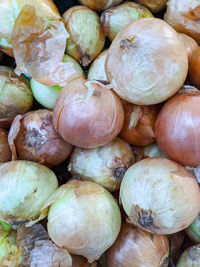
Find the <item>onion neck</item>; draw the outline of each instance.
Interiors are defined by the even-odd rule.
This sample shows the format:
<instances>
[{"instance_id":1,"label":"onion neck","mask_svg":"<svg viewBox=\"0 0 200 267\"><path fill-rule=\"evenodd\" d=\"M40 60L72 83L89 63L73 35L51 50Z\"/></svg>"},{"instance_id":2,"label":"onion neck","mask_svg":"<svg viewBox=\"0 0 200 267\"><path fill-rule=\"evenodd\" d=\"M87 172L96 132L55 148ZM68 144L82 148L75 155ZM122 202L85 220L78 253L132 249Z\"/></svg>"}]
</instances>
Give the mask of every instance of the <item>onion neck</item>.
<instances>
[{"instance_id":1,"label":"onion neck","mask_svg":"<svg viewBox=\"0 0 200 267\"><path fill-rule=\"evenodd\" d=\"M121 182L127 169L126 167L116 167L118 168L114 169L114 177L117 181Z\"/></svg>"}]
</instances>

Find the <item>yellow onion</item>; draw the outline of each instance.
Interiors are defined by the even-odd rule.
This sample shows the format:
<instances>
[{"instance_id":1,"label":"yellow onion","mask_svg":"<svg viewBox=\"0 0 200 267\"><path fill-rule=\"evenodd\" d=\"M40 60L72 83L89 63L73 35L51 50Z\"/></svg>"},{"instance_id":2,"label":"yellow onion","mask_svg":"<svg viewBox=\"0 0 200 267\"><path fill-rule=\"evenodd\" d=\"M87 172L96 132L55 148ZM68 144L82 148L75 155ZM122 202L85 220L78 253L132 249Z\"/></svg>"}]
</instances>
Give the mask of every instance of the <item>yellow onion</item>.
<instances>
[{"instance_id":1,"label":"yellow onion","mask_svg":"<svg viewBox=\"0 0 200 267\"><path fill-rule=\"evenodd\" d=\"M12 151L12 156L14 160L20 159L21 160L27 160L37 162L46 166L51 167L58 165L68 158L71 152L73 147L69 144L64 141L57 133L54 127L53 122L53 112L45 109L41 109L26 113L24 116L17 116L14 120L11 126L9 133L9 141L10 147Z\"/></svg>"},{"instance_id":2,"label":"yellow onion","mask_svg":"<svg viewBox=\"0 0 200 267\"><path fill-rule=\"evenodd\" d=\"M190 36L195 39L199 44L200 40L200 27L199 23L200 13L200 4L198 0L170 0L168 1L167 2L167 10L164 17L164 20L169 24L178 32L184 33Z\"/></svg>"},{"instance_id":3,"label":"yellow onion","mask_svg":"<svg viewBox=\"0 0 200 267\"><path fill-rule=\"evenodd\" d=\"M94 10L99 11L104 10L112 6L114 6L119 4L124 0L79 0L79 2L88 7Z\"/></svg>"},{"instance_id":4,"label":"yellow onion","mask_svg":"<svg viewBox=\"0 0 200 267\"><path fill-rule=\"evenodd\" d=\"M178 263L177 263L176 267L199 267L200 265L200 245L196 245L189 248L184 251L179 259Z\"/></svg>"},{"instance_id":5,"label":"yellow onion","mask_svg":"<svg viewBox=\"0 0 200 267\"><path fill-rule=\"evenodd\" d=\"M91 264L89 263L87 259L81 256L75 255L71 255L72 257L72 267L101 267L101 264L99 262L95 262Z\"/></svg>"},{"instance_id":6,"label":"yellow onion","mask_svg":"<svg viewBox=\"0 0 200 267\"><path fill-rule=\"evenodd\" d=\"M155 13L160 11L164 9L166 4L167 0L135 0L135 2L137 2L142 5L143 5L148 8L151 12Z\"/></svg>"},{"instance_id":7,"label":"yellow onion","mask_svg":"<svg viewBox=\"0 0 200 267\"><path fill-rule=\"evenodd\" d=\"M193 54L194 52L198 47L198 45L196 41L191 37L185 34L181 33L179 33L179 37L183 42L185 46L188 57L188 61L190 62Z\"/></svg>"},{"instance_id":8,"label":"yellow onion","mask_svg":"<svg viewBox=\"0 0 200 267\"><path fill-rule=\"evenodd\" d=\"M195 220L188 226L189 227L185 229L185 231L187 235L190 239L193 242L197 244L200 244L200 213L199 213Z\"/></svg>"},{"instance_id":9,"label":"yellow onion","mask_svg":"<svg viewBox=\"0 0 200 267\"><path fill-rule=\"evenodd\" d=\"M67 183L58 188L58 190L52 195L43 208L45 210L50 206L48 214L48 221L47 226L49 235L53 242L60 247L65 248L70 253L86 257L90 263L98 259L115 241L120 230L121 224L121 217L119 208L113 196L105 189L101 186L93 182L73 179Z\"/></svg>"},{"instance_id":10,"label":"yellow onion","mask_svg":"<svg viewBox=\"0 0 200 267\"><path fill-rule=\"evenodd\" d=\"M165 158L146 158L136 163L128 169L124 176L120 189L120 196L122 203L124 209L129 218L130 222L148 232L159 234L171 234L182 230L189 226L196 217L200 210L200 190L195 178L183 167L177 163Z\"/></svg>"},{"instance_id":11,"label":"yellow onion","mask_svg":"<svg viewBox=\"0 0 200 267\"><path fill-rule=\"evenodd\" d=\"M129 144L118 138L116 138L106 145L102 147L90 149L87 149L75 147L71 155L70 162L68 169L73 175L77 175L86 178L103 186L111 191L115 191L119 189L121 182L126 171L135 161L133 152Z\"/></svg>"},{"instance_id":12,"label":"yellow onion","mask_svg":"<svg viewBox=\"0 0 200 267\"><path fill-rule=\"evenodd\" d=\"M105 145L117 136L123 126L124 114L123 107L121 101L117 95L101 83L96 81L88 81L81 78L72 81L63 88L57 99L53 113L53 119L54 125L57 131L65 141L78 147L91 148Z\"/></svg>"},{"instance_id":13,"label":"yellow onion","mask_svg":"<svg viewBox=\"0 0 200 267\"><path fill-rule=\"evenodd\" d=\"M66 40L69 36L58 12L51 12L51 14L41 13L32 5L25 5L22 9L15 22L12 35L13 52L16 60L17 67L14 71L18 74L25 73L39 82L45 85L51 86L64 84L76 74L73 63L66 62L68 63L62 62L66 45ZM50 1L48 1L49 5Z\"/></svg>"},{"instance_id":14,"label":"yellow onion","mask_svg":"<svg viewBox=\"0 0 200 267\"><path fill-rule=\"evenodd\" d=\"M74 58L85 67L89 65L98 54L100 53L104 46L105 40L101 27L99 17L95 12L86 7L82 6L74 6L66 11L63 15L63 18L66 28L70 35L69 39L67 41L66 49L66 53Z\"/></svg>"},{"instance_id":15,"label":"yellow onion","mask_svg":"<svg viewBox=\"0 0 200 267\"><path fill-rule=\"evenodd\" d=\"M124 123L120 133L120 137L130 144L138 146L142 146L150 144L154 142L155 140L155 134L154 132L156 119L160 110L160 106L156 105L152 106L142 106L134 105L125 101L123 101L124 110L125 116Z\"/></svg>"},{"instance_id":16,"label":"yellow onion","mask_svg":"<svg viewBox=\"0 0 200 267\"><path fill-rule=\"evenodd\" d=\"M109 40L112 42L116 36L119 31L124 27L131 22L142 18L149 17L153 17L153 16L150 11L143 6L133 2L125 2L124 4L108 9L102 13L100 21L101 21L102 28L105 36L108 36Z\"/></svg>"},{"instance_id":17,"label":"yellow onion","mask_svg":"<svg viewBox=\"0 0 200 267\"><path fill-rule=\"evenodd\" d=\"M107 81L107 77L105 71L105 63L108 52L108 49L106 49L95 59L91 65L88 73L88 77L86 77L90 80L97 80L106 82Z\"/></svg>"},{"instance_id":18,"label":"yellow onion","mask_svg":"<svg viewBox=\"0 0 200 267\"><path fill-rule=\"evenodd\" d=\"M189 66L189 76L192 84L198 88L199 90L200 88L200 47L198 47L194 52L192 55Z\"/></svg>"},{"instance_id":19,"label":"yellow onion","mask_svg":"<svg viewBox=\"0 0 200 267\"><path fill-rule=\"evenodd\" d=\"M169 244L168 240L166 236L158 235L153 235L142 230L130 224L124 223L122 225L120 233L116 241L112 247L108 249L106 253L107 267L141 267L145 266L152 267L167 267L169 262Z\"/></svg>"},{"instance_id":20,"label":"yellow onion","mask_svg":"<svg viewBox=\"0 0 200 267\"><path fill-rule=\"evenodd\" d=\"M0 128L0 163L4 163L10 161L12 157L11 151L8 143L8 134L5 130Z\"/></svg>"},{"instance_id":21,"label":"yellow onion","mask_svg":"<svg viewBox=\"0 0 200 267\"><path fill-rule=\"evenodd\" d=\"M41 208L50 196L56 189L58 187L58 183L57 179L55 175L51 170L44 166L37 163L26 161L14 161L6 163L0 165L0 220L2 220L13 226L15 228L22 224L31 225L45 217L40 211Z\"/></svg>"},{"instance_id":22,"label":"yellow onion","mask_svg":"<svg viewBox=\"0 0 200 267\"><path fill-rule=\"evenodd\" d=\"M14 117L19 114L23 114L31 109L33 101L33 96L29 86L28 80L24 77L19 77L14 73L12 68L8 67L0 66L0 121L1 119L5 121L11 122ZM9 124L5 126L9 126ZM2 124L1 127L3 126Z\"/></svg>"},{"instance_id":23,"label":"yellow onion","mask_svg":"<svg viewBox=\"0 0 200 267\"><path fill-rule=\"evenodd\" d=\"M182 253L182 249L181 248L183 244L185 239L185 235L184 231L180 231L180 232L170 235L168 235L168 236L170 243L170 256L176 264L176 262L177 262L179 258Z\"/></svg>"},{"instance_id":24,"label":"yellow onion","mask_svg":"<svg viewBox=\"0 0 200 267\"><path fill-rule=\"evenodd\" d=\"M183 43L178 37L178 35L175 30L162 20L154 18L144 18L132 22L123 28L118 34L111 44L106 61L106 72L108 80L113 86L117 94L123 99L135 104L142 105L148 105L160 103L167 99L176 93L183 84L187 75L188 67L188 61L185 47Z\"/></svg>"}]
</instances>

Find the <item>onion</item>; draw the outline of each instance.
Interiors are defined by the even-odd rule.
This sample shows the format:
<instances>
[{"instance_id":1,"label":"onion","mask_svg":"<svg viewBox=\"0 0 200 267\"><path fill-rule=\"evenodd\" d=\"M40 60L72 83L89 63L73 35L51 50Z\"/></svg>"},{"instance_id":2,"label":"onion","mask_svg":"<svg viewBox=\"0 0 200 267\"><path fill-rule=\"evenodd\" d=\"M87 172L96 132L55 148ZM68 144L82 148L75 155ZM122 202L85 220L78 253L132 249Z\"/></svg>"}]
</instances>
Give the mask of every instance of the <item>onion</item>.
<instances>
[{"instance_id":1,"label":"onion","mask_svg":"<svg viewBox=\"0 0 200 267\"><path fill-rule=\"evenodd\" d=\"M183 244L185 238L185 234L184 231L181 231L179 232L168 236L170 243L170 255L174 262L177 262L178 260L178 259L182 253L181 248Z\"/></svg>"},{"instance_id":2,"label":"onion","mask_svg":"<svg viewBox=\"0 0 200 267\"><path fill-rule=\"evenodd\" d=\"M12 157L11 151L8 143L8 135L6 131L0 128L0 163L4 163L10 161Z\"/></svg>"},{"instance_id":3,"label":"onion","mask_svg":"<svg viewBox=\"0 0 200 267\"><path fill-rule=\"evenodd\" d=\"M125 142L119 138L115 138L115 139L106 145L99 148L87 149L75 147L73 151L70 159L70 163L68 169L73 175L77 175L86 178L99 184L111 191L115 191L119 189L121 182L126 171L135 161L134 159L134 155L130 146Z\"/></svg>"},{"instance_id":4,"label":"onion","mask_svg":"<svg viewBox=\"0 0 200 267\"><path fill-rule=\"evenodd\" d=\"M56 86L47 86L40 83L33 79L31 79L30 82L31 89L33 93L34 98L36 99L38 103L49 109L53 109L54 108L57 97L62 88L62 87L58 85ZM81 77L85 78L84 72L83 71L80 65L71 57L67 55L64 55L63 60L63 62L72 62L74 68L77 72L76 76L73 78Z\"/></svg>"},{"instance_id":5,"label":"onion","mask_svg":"<svg viewBox=\"0 0 200 267\"><path fill-rule=\"evenodd\" d=\"M119 4L124 0L79 0L79 2L90 8L94 10L99 11L106 9L112 6L114 6Z\"/></svg>"},{"instance_id":6,"label":"onion","mask_svg":"<svg viewBox=\"0 0 200 267\"><path fill-rule=\"evenodd\" d=\"M197 130L199 126L200 122L200 108L199 104L200 98L200 92L196 88L189 86L184 86L175 96L165 103L158 116L156 123L155 129L156 139L158 144L163 152L170 158L182 164L192 166L196 166L200 165L200 134Z\"/></svg>"},{"instance_id":7,"label":"onion","mask_svg":"<svg viewBox=\"0 0 200 267\"><path fill-rule=\"evenodd\" d=\"M109 267L139 267L146 266L151 267L149 266L155 267L159 266L166 267L168 266L169 249L169 245L168 240L166 236L158 235L153 235L146 232L130 224L124 223L122 225L120 233L116 241L112 247L108 249L106 253L107 265Z\"/></svg>"},{"instance_id":8,"label":"onion","mask_svg":"<svg viewBox=\"0 0 200 267\"><path fill-rule=\"evenodd\" d=\"M107 81L107 77L105 71L105 63L108 52L108 49L106 49L96 58L90 67L88 74L88 79L90 80L94 80L105 81L103 82Z\"/></svg>"},{"instance_id":9,"label":"onion","mask_svg":"<svg viewBox=\"0 0 200 267\"><path fill-rule=\"evenodd\" d=\"M97 81L88 81L81 78L80 79L76 79L63 88L56 102L53 115L54 126L65 141L79 147L90 148L106 145L108 143L118 135L122 127L124 118L124 113L122 103L116 94Z\"/></svg>"},{"instance_id":10,"label":"onion","mask_svg":"<svg viewBox=\"0 0 200 267\"><path fill-rule=\"evenodd\" d=\"M124 110L125 116L124 123L120 133L120 137L130 144L138 146L142 146L150 144L154 142L155 140L155 135L154 131L156 119L158 115L160 108L160 106L142 106L134 105L130 103L123 101Z\"/></svg>"},{"instance_id":11,"label":"onion","mask_svg":"<svg viewBox=\"0 0 200 267\"><path fill-rule=\"evenodd\" d=\"M40 211L41 208L50 196L56 189L58 185L57 179L54 173L48 168L37 163L26 161L14 161L6 163L0 165L0 220L2 220L13 226L15 228L22 224L31 225L45 217Z\"/></svg>"},{"instance_id":12,"label":"onion","mask_svg":"<svg viewBox=\"0 0 200 267\"><path fill-rule=\"evenodd\" d=\"M106 62L106 72L109 82L113 84L114 89L120 97L129 102L140 105L148 105L160 103L167 99L176 93L183 84L187 75L188 68L187 56L184 44L178 37L178 35L167 23L162 20L154 18L144 18L132 22L123 28L118 34L110 46Z\"/></svg>"},{"instance_id":13,"label":"onion","mask_svg":"<svg viewBox=\"0 0 200 267\"><path fill-rule=\"evenodd\" d=\"M57 133L54 127L53 122L53 112L45 109L33 111L26 113L23 117L19 116L16 117L11 126L9 134L9 143L12 150L14 161L18 158L22 160L27 160L37 162L46 166L51 167L58 165L64 161L70 154L72 150L72 146L64 141Z\"/></svg>"},{"instance_id":14,"label":"onion","mask_svg":"<svg viewBox=\"0 0 200 267\"><path fill-rule=\"evenodd\" d=\"M16 19L12 35L13 50L17 66L15 72L18 74L25 73L41 83L49 86L65 84L71 78L76 74L76 72L73 67L73 63L66 63L62 62L66 45L66 40L69 36L57 10L52 10L50 14L42 13L42 14L32 5L25 5ZM48 1L49 5L50 1Z\"/></svg>"},{"instance_id":15,"label":"onion","mask_svg":"<svg viewBox=\"0 0 200 267\"><path fill-rule=\"evenodd\" d=\"M188 57L189 63L192 57L192 55L197 48L198 48L198 44L197 43L194 39L189 36L185 34L179 33L179 37L184 43Z\"/></svg>"},{"instance_id":16,"label":"onion","mask_svg":"<svg viewBox=\"0 0 200 267\"><path fill-rule=\"evenodd\" d=\"M200 47L198 47L192 55L189 66L189 76L191 81L193 85L197 87L199 90L200 88L200 80L199 75L200 77L200 70L199 72L200 66Z\"/></svg>"},{"instance_id":17,"label":"onion","mask_svg":"<svg viewBox=\"0 0 200 267\"><path fill-rule=\"evenodd\" d=\"M93 11L86 7L82 6L74 6L66 11L63 15L63 18L66 28L70 35L69 39L67 40L66 53L73 57L85 67L89 65L98 54L100 53L104 46L105 40L98 15Z\"/></svg>"},{"instance_id":18,"label":"onion","mask_svg":"<svg viewBox=\"0 0 200 267\"><path fill-rule=\"evenodd\" d=\"M49 235L54 243L59 246L66 249L70 253L80 255L86 257L90 263L98 259L115 241L120 230L121 222L121 217L119 208L115 200L109 192L101 186L95 183L88 181L74 180L70 180L67 184L63 185L52 195L43 208L46 209L49 205L48 222L47 226Z\"/></svg>"},{"instance_id":19,"label":"onion","mask_svg":"<svg viewBox=\"0 0 200 267\"><path fill-rule=\"evenodd\" d=\"M172 26L176 31L187 34L188 35L195 39L199 44L200 40L200 27L199 23L200 13L200 4L198 0L168 0L167 3L167 10L164 17L164 20Z\"/></svg>"},{"instance_id":20,"label":"onion","mask_svg":"<svg viewBox=\"0 0 200 267\"><path fill-rule=\"evenodd\" d=\"M132 2L125 2L125 3L116 7L112 8L109 9L103 12L101 16L101 23L103 31L105 36L108 36L109 40L112 42L116 36L118 32L128 24L133 21L143 18L148 17L153 17L153 16L150 11L143 6Z\"/></svg>"},{"instance_id":21,"label":"onion","mask_svg":"<svg viewBox=\"0 0 200 267\"><path fill-rule=\"evenodd\" d=\"M185 231L187 235L190 239L193 242L197 244L199 244L200 242L200 213L199 213L195 220L189 225L189 227L185 229Z\"/></svg>"},{"instance_id":22,"label":"onion","mask_svg":"<svg viewBox=\"0 0 200 267\"><path fill-rule=\"evenodd\" d=\"M128 169L124 176L120 189L120 196L122 203L124 209L129 218L130 222L144 230L152 233L161 234L171 234L180 231L190 225L197 215L200 210L200 190L195 178L183 167L177 163L165 158L147 158L138 162Z\"/></svg>"},{"instance_id":23,"label":"onion","mask_svg":"<svg viewBox=\"0 0 200 267\"><path fill-rule=\"evenodd\" d=\"M199 267L200 265L200 245L195 245L197 246L193 246L185 250L182 254L176 266L177 267Z\"/></svg>"},{"instance_id":24,"label":"onion","mask_svg":"<svg viewBox=\"0 0 200 267\"><path fill-rule=\"evenodd\" d=\"M101 264L100 263L96 263L96 262L92 264L89 264L86 258L82 257L83 256L72 255L72 267L101 267Z\"/></svg>"},{"instance_id":25,"label":"onion","mask_svg":"<svg viewBox=\"0 0 200 267\"><path fill-rule=\"evenodd\" d=\"M165 7L165 5L168 0L135 0L135 2L137 2L142 5L143 5L153 12L155 13L160 11L164 9Z\"/></svg>"},{"instance_id":26,"label":"onion","mask_svg":"<svg viewBox=\"0 0 200 267\"><path fill-rule=\"evenodd\" d=\"M23 114L31 109L33 101L33 96L29 86L28 80L24 77L19 77L14 73L12 68L3 66L0 66L0 88L1 92L0 99L0 119L4 119L4 121L8 121L13 119L16 115L21 114Z\"/></svg>"}]
</instances>

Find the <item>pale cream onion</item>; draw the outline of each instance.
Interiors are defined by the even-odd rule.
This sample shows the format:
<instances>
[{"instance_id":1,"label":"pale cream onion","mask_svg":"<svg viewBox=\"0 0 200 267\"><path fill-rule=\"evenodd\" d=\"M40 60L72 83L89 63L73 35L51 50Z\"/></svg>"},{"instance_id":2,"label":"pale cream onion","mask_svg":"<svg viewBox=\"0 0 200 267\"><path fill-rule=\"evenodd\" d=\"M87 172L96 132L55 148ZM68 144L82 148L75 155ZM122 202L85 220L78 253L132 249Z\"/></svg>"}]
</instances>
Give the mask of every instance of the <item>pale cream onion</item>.
<instances>
[{"instance_id":1,"label":"pale cream onion","mask_svg":"<svg viewBox=\"0 0 200 267\"><path fill-rule=\"evenodd\" d=\"M176 267L199 267L200 265L200 245L197 245L190 247L184 251L179 259L178 263L177 263Z\"/></svg>"}]
</instances>

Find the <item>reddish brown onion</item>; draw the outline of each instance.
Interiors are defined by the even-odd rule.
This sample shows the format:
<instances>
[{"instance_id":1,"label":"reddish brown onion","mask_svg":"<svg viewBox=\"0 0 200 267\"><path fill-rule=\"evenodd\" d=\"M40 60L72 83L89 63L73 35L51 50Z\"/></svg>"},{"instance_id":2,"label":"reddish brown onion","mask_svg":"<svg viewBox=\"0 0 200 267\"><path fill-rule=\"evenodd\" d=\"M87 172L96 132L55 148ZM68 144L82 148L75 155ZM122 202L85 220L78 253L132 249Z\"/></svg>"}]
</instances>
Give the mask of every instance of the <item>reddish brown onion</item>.
<instances>
[{"instance_id":1,"label":"reddish brown onion","mask_svg":"<svg viewBox=\"0 0 200 267\"><path fill-rule=\"evenodd\" d=\"M124 119L124 110L120 99L114 92L99 82L95 81L88 81L81 78L79 78L72 81L62 89L56 102L53 115L54 126L65 141L79 147L90 148L106 145L108 143L118 135L122 127Z\"/></svg>"},{"instance_id":2,"label":"reddish brown onion","mask_svg":"<svg viewBox=\"0 0 200 267\"><path fill-rule=\"evenodd\" d=\"M53 124L52 111L42 109L27 113L23 116L17 116L13 122L9 134L9 143L12 150L14 161L18 158L22 160L26 160L33 161L43 164L50 167L60 164L62 162L68 157L72 150L72 146L63 140L56 132Z\"/></svg>"},{"instance_id":3,"label":"reddish brown onion","mask_svg":"<svg viewBox=\"0 0 200 267\"><path fill-rule=\"evenodd\" d=\"M191 166L196 166L200 165L200 134L199 130L200 120L200 91L194 87L188 86L184 86L181 90L164 105L159 114L156 123L155 129L156 139L158 144L164 153L170 158L180 163Z\"/></svg>"},{"instance_id":4,"label":"reddish brown onion","mask_svg":"<svg viewBox=\"0 0 200 267\"><path fill-rule=\"evenodd\" d=\"M199 90L200 88L200 47L198 47L192 55L189 66L189 73L190 79L193 85L197 87Z\"/></svg>"},{"instance_id":5,"label":"reddish brown onion","mask_svg":"<svg viewBox=\"0 0 200 267\"><path fill-rule=\"evenodd\" d=\"M6 131L0 128L0 163L4 163L10 161L12 157L11 151L8 143L8 135Z\"/></svg>"}]
</instances>

